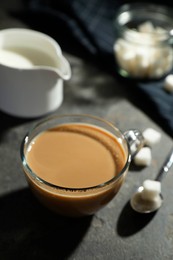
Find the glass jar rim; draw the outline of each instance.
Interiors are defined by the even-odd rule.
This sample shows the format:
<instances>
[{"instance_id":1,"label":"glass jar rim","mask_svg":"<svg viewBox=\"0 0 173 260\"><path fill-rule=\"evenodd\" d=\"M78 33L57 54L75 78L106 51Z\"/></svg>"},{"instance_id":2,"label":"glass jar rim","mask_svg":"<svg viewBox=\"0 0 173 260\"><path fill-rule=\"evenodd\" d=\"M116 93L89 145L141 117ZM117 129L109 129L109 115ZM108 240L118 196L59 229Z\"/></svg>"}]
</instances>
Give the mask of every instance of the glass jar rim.
<instances>
[{"instance_id":1,"label":"glass jar rim","mask_svg":"<svg viewBox=\"0 0 173 260\"><path fill-rule=\"evenodd\" d=\"M145 23L145 21L147 21L147 16L151 13L149 12L154 12L155 15L153 16L152 17L152 21L156 21L157 15L159 16L160 22L165 22L169 24L169 28L165 29L165 32L159 33L161 35L162 33L161 41L165 42L166 41L171 40L169 39L173 37L173 17L172 19L173 8L167 8L167 6L162 5L153 3L141 2L137 2L133 3L127 3L120 6L117 10L114 17L113 23L115 28L123 33L128 30L128 33L133 33L133 35L136 33L135 28L130 28L126 25L133 20L133 18L132 13L136 11L138 15L140 12L140 19L142 20L143 17ZM148 32L140 32L141 35L148 35L152 36L156 33ZM145 17L145 12L147 12ZM150 20L151 22L151 19L148 18Z\"/></svg>"},{"instance_id":2,"label":"glass jar rim","mask_svg":"<svg viewBox=\"0 0 173 260\"><path fill-rule=\"evenodd\" d=\"M122 132L117 128L110 122L106 120L99 117L87 114L65 114L61 115L56 115L50 116L45 119L42 120L34 125L24 137L21 144L20 149L20 155L22 163L24 170L26 170L30 177L35 179L38 183L57 190L72 192L76 192L89 191L103 188L113 183L119 179L126 171L128 168L131 161L131 157L130 148L129 144L126 139ZM29 137L32 135L33 131L44 124L44 123L49 122L56 119L65 118L69 118L67 117L72 118L74 117L79 118L86 118L98 121L108 125L121 136L121 139L125 141L126 146L127 150L127 157L124 165L121 171L116 175L112 178L105 182L98 185L86 187L84 188L75 188L71 187L71 188L67 187L59 186L49 182L40 177L35 173L32 170L28 164L26 159L24 149L25 151L25 146L30 143L33 138L29 141ZM52 128L50 127L51 128L46 128L48 129ZM93 125L95 124L90 124Z\"/></svg>"}]
</instances>

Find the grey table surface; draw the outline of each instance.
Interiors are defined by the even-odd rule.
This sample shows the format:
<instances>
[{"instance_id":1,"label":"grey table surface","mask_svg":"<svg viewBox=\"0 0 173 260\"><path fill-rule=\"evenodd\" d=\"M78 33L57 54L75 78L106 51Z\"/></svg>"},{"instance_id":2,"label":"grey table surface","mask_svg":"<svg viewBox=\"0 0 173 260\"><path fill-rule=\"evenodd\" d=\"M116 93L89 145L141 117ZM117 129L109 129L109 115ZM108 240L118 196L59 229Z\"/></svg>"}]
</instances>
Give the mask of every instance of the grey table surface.
<instances>
[{"instance_id":1,"label":"grey table surface","mask_svg":"<svg viewBox=\"0 0 173 260\"><path fill-rule=\"evenodd\" d=\"M150 166L141 168L131 165L125 182L118 194L108 205L93 216L84 218L74 219L62 217L50 212L39 204L29 190L22 170L20 158L20 144L25 134L40 118L30 120L15 118L0 112L0 230L0 259L68 259L72 260L91 259L142 260L146 259L151 260L173 260L173 168L162 183L162 190L164 198L163 206L154 214L144 215L134 212L129 205L129 200L136 188L147 178L154 179L172 146L172 139L163 131L161 126L157 125L142 111L137 108L128 98L127 93L115 78L86 61L66 53L65 54L72 67L72 78L64 84L64 101L60 108L53 113L58 114L74 113L81 114L85 113L102 117L112 122L123 131L132 128L136 128L142 131L151 126L162 134L161 141L152 148L152 162ZM12 25L9 21L8 27Z\"/></svg>"}]
</instances>

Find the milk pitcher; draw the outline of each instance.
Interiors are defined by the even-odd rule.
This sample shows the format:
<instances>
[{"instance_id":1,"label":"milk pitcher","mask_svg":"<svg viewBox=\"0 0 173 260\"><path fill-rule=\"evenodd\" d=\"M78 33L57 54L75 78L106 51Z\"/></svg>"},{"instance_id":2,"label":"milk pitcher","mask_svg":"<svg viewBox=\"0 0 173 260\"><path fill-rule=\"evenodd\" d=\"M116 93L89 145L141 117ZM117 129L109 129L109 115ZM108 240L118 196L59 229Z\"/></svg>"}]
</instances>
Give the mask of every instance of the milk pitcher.
<instances>
[{"instance_id":1,"label":"milk pitcher","mask_svg":"<svg viewBox=\"0 0 173 260\"><path fill-rule=\"evenodd\" d=\"M43 33L34 30L28 29L10 28L12 29L5 29L0 31L0 110L17 117L39 117L54 111L60 106L63 100L63 84L64 80L69 80L71 76L71 71L70 64L63 55L59 44L51 37Z\"/></svg>"}]
</instances>

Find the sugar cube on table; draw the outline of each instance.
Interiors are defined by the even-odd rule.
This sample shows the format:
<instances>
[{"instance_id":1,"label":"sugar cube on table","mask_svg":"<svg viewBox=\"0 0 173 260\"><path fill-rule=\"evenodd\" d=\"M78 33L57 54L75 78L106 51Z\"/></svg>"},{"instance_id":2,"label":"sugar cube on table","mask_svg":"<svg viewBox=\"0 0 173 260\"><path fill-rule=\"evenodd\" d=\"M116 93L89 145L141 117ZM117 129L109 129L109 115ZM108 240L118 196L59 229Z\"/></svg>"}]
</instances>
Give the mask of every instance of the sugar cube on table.
<instances>
[{"instance_id":1,"label":"sugar cube on table","mask_svg":"<svg viewBox=\"0 0 173 260\"><path fill-rule=\"evenodd\" d=\"M143 182L143 186L144 188L141 195L143 199L148 200L154 200L161 192L161 183L158 181L150 180L148 179Z\"/></svg>"},{"instance_id":2,"label":"sugar cube on table","mask_svg":"<svg viewBox=\"0 0 173 260\"><path fill-rule=\"evenodd\" d=\"M151 163L152 156L151 153L151 149L148 147L144 147L142 148L141 148L139 152L138 152L134 158L134 163L139 166L149 166Z\"/></svg>"},{"instance_id":3,"label":"sugar cube on table","mask_svg":"<svg viewBox=\"0 0 173 260\"><path fill-rule=\"evenodd\" d=\"M152 146L159 142L161 138L161 133L157 131L156 130L151 128L147 128L144 132L143 130L143 134L142 132L145 142L145 144L151 147Z\"/></svg>"},{"instance_id":4,"label":"sugar cube on table","mask_svg":"<svg viewBox=\"0 0 173 260\"><path fill-rule=\"evenodd\" d=\"M169 74L169 75L165 77L164 84L163 86L165 90L169 92L173 92L173 74Z\"/></svg>"}]
</instances>

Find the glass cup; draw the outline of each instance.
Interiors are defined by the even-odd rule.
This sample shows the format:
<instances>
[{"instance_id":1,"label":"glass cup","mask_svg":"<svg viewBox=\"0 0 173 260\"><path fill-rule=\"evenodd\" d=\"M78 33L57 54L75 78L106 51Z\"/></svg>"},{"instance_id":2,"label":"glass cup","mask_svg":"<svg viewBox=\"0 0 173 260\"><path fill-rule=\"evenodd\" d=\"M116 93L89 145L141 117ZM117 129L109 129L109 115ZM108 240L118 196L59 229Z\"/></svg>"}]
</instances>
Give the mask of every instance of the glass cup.
<instances>
[{"instance_id":1,"label":"glass cup","mask_svg":"<svg viewBox=\"0 0 173 260\"><path fill-rule=\"evenodd\" d=\"M62 215L74 217L84 216L93 214L106 205L109 201L113 199L122 185L124 181L132 158L139 149L143 146L144 142L142 134L137 130L129 130L123 134L123 133L111 123L103 119L89 115L54 115L43 120L36 124L25 136L21 145L21 160L25 176L30 188L39 201L48 208ZM32 169L32 165L28 161L28 151L32 151L31 148L32 144L36 142L38 137L43 133L58 127L67 126L65 125L79 127L88 127L97 132L98 131L101 136L98 141L97 133L86 137L92 139L101 145L105 143L104 138L108 137L116 141L118 145L122 150L124 154L124 161L123 166L119 172L118 172L112 177L101 183L83 187L74 187L74 185L66 187L50 182L39 176L39 174ZM69 161L67 155L67 162L64 163L68 165ZM61 153L57 148L56 154ZM47 168L47 173L49 176L49 168ZM88 135L88 134L78 132L81 134ZM97 154L93 155L98 158ZM96 173L94 171L91 175ZM116 151L114 151L115 155Z\"/></svg>"},{"instance_id":2,"label":"glass cup","mask_svg":"<svg viewBox=\"0 0 173 260\"><path fill-rule=\"evenodd\" d=\"M115 37L115 42L113 47L118 73L122 76L127 78L142 79L159 79L171 72L173 65L173 50L172 46L173 42L173 21L172 14L173 10L165 6L147 3L129 3L121 6L116 13L114 21Z\"/></svg>"}]
</instances>

